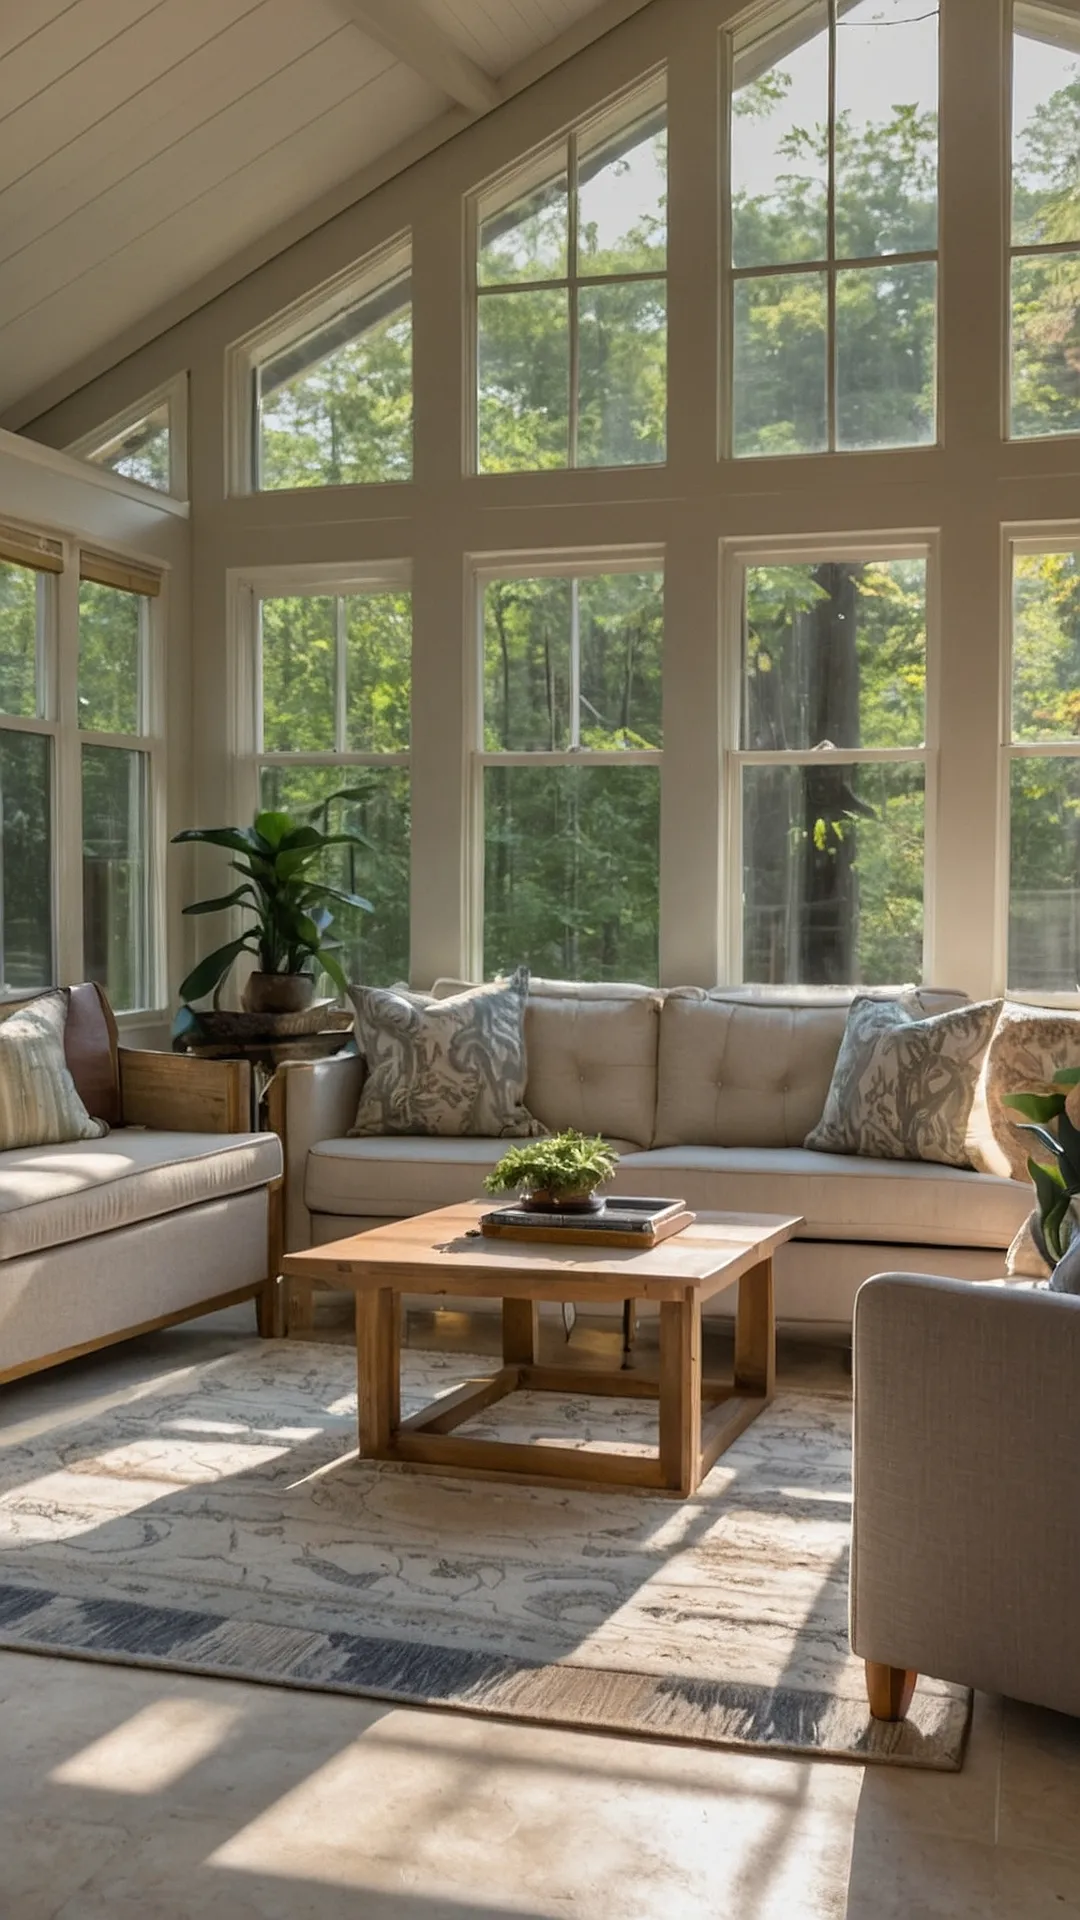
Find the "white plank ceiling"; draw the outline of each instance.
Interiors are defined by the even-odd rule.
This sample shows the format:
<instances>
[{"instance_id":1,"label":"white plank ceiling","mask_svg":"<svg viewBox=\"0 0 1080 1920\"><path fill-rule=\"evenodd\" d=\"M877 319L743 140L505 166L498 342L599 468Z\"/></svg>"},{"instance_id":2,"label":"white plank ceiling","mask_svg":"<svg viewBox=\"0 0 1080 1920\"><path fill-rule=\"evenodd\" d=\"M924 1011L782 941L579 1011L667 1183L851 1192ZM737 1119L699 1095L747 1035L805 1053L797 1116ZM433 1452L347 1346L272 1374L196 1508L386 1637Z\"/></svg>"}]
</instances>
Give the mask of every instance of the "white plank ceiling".
<instances>
[{"instance_id":1,"label":"white plank ceiling","mask_svg":"<svg viewBox=\"0 0 1080 1920\"><path fill-rule=\"evenodd\" d=\"M479 112L499 99L499 79L595 12L598 32L605 23L605 0L0 0L0 408L14 425L25 401L134 327L457 104Z\"/></svg>"}]
</instances>

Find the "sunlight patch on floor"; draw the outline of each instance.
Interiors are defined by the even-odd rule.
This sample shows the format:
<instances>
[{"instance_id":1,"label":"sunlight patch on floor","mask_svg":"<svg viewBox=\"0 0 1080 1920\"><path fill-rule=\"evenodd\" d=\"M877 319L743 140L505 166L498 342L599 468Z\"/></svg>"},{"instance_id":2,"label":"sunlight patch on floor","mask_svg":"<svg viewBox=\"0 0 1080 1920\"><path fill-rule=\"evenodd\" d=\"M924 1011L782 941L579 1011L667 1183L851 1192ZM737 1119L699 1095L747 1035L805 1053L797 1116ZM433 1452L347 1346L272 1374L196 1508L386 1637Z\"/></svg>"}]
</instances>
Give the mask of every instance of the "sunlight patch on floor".
<instances>
[{"instance_id":1,"label":"sunlight patch on floor","mask_svg":"<svg viewBox=\"0 0 1080 1920\"><path fill-rule=\"evenodd\" d=\"M245 1715L239 1707L189 1699L165 1699L148 1706L56 1767L49 1775L51 1783L126 1795L151 1796L174 1786L195 1767L217 1750Z\"/></svg>"}]
</instances>

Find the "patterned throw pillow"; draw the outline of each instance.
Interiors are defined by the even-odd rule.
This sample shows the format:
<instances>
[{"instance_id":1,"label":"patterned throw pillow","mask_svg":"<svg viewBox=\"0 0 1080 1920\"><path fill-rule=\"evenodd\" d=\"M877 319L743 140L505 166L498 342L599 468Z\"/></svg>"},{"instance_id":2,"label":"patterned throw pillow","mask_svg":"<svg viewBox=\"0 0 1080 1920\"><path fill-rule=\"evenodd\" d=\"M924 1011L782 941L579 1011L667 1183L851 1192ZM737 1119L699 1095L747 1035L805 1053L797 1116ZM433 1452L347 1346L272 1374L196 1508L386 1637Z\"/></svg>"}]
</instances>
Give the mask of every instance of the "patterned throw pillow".
<instances>
[{"instance_id":1,"label":"patterned throw pillow","mask_svg":"<svg viewBox=\"0 0 1080 1920\"><path fill-rule=\"evenodd\" d=\"M1019 1117L1004 1105L1004 1095L1019 1092L1048 1092L1055 1073L1062 1068L1080 1067L1080 1014L1005 1002L990 1046L982 1085L991 1140L978 1163L983 1169L1028 1182L1028 1156L1044 1161L1051 1157L1033 1136L1018 1129Z\"/></svg>"},{"instance_id":2,"label":"patterned throw pillow","mask_svg":"<svg viewBox=\"0 0 1080 1920\"><path fill-rule=\"evenodd\" d=\"M526 1072L524 1016L529 976L527 968L519 968L507 983L479 987L427 1005L393 991L356 986L352 988L358 1048L368 1068L351 1136L393 1134L514 1138L538 1135L544 1131L523 1106Z\"/></svg>"},{"instance_id":3,"label":"patterned throw pillow","mask_svg":"<svg viewBox=\"0 0 1080 1920\"><path fill-rule=\"evenodd\" d=\"M822 1118L803 1143L808 1149L892 1159L919 1160L963 1167L970 1165L967 1131L981 1067L1001 1006L1000 1001L967 1005L926 1019L914 1019L905 1003L860 996L852 1003Z\"/></svg>"},{"instance_id":4,"label":"patterned throw pillow","mask_svg":"<svg viewBox=\"0 0 1080 1920\"><path fill-rule=\"evenodd\" d=\"M0 1151L103 1137L109 1130L103 1121L92 1119L77 1091L65 1058L64 1039L68 999L63 991L42 995L0 1021Z\"/></svg>"}]
</instances>

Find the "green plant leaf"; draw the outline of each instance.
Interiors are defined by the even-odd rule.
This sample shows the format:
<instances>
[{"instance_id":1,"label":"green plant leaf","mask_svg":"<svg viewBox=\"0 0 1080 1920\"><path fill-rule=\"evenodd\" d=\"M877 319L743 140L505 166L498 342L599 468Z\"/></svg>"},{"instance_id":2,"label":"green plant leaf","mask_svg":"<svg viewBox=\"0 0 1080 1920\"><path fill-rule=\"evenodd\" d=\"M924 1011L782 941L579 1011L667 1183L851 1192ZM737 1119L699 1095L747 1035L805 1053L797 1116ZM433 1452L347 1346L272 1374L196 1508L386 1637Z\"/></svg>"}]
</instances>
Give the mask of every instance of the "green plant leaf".
<instances>
[{"instance_id":1,"label":"green plant leaf","mask_svg":"<svg viewBox=\"0 0 1080 1920\"><path fill-rule=\"evenodd\" d=\"M324 844L324 835L316 828L309 824L299 826L290 819L288 830L281 838L278 848L279 853L289 852L300 849L318 850Z\"/></svg>"},{"instance_id":2,"label":"green plant leaf","mask_svg":"<svg viewBox=\"0 0 1080 1920\"><path fill-rule=\"evenodd\" d=\"M594 1188L612 1178L618 1158L599 1136L585 1136L576 1130L568 1130L510 1149L494 1167L484 1183L488 1191L495 1193L526 1187L544 1188L555 1194Z\"/></svg>"},{"instance_id":3,"label":"green plant leaf","mask_svg":"<svg viewBox=\"0 0 1080 1920\"><path fill-rule=\"evenodd\" d=\"M185 1001L197 1000L212 992L228 972L238 955L244 951L256 951L250 934L244 934L220 947L200 961L180 984L179 997Z\"/></svg>"},{"instance_id":4,"label":"green plant leaf","mask_svg":"<svg viewBox=\"0 0 1080 1920\"><path fill-rule=\"evenodd\" d=\"M1080 1067L1059 1069L1053 1076L1053 1085L1070 1088L1080 1085Z\"/></svg>"},{"instance_id":5,"label":"green plant leaf","mask_svg":"<svg viewBox=\"0 0 1080 1920\"><path fill-rule=\"evenodd\" d=\"M1042 1220L1043 1235L1046 1246L1056 1259L1060 1259L1065 1252L1067 1243L1063 1238L1062 1231L1065 1220L1069 1217L1071 1194L1063 1193Z\"/></svg>"},{"instance_id":6,"label":"green plant leaf","mask_svg":"<svg viewBox=\"0 0 1080 1920\"><path fill-rule=\"evenodd\" d=\"M226 910L245 899L253 899L257 897L254 887L250 883L236 889L231 894L189 905L183 909L185 915L197 915Z\"/></svg>"},{"instance_id":7,"label":"green plant leaf","mask_svg":"<svg viewBox=\"0 0 1080 1920\"><path fill-rule=\"evenodd\" d=\"M252 828L237 828L190 829L183 830L173 836L173 843L195 843L219 846L241 854L264 854L267 850L266 844Z\"/></svg>"},{"instance_id":8,"label":"green plant leaf","mask_svg":"<svg viewBox=\"0 0 1080 1920\"><path fill-rule=\"evenodd\" d=\"M321 886L317 883L311 883L304 890L304 903L309 903L311 899L328 899L358 910L369 912L374 912L373 904L363 897L332 886Z\"/></svg>"},{"instance_id":9,"label":"green plant leaf","mask_svg":"<svg viewBox=\"0 0 1080 1920\"><path fill-rule=\"evenodd\" d=\"M1057 1159L1061 1157L1062 1149L1056 1136L1043 1126L1030 1123L1018 1123L1017 1130L1031 1133L1041 1140Z\"/></svg>"},{"instance_id":10,"label":"green plant leaf","mask_svg":"<svg viewBox=\"0 0 1080 1920\"><path fill-rule=\"evenodd\" d=\"M1003 1104L1024 1116L1027 1120L1042 1123L1055 1118L1064 1111L1065 1095L1051 1094L1018 1093L1003 1096Z\"/></svg>"},{"instance_id":11,"label":"green plant leaf","mask_svg":"<svg viewBox=\"0 0 1080 1920\"><path fill-rule=\"evenodd\" d=\"M340 964L332 952L325 947L321 947L315 956L319 964L343 994L348 994L349 983Z\"/></svg>"},{"instance_id":12,"label":"green plant leaf","mask_svg":"<svg viewBox=\"0 0 1080 1920\"><path fill-rule=\"evenodd\" d=\"M293 829L295 824L291 816L284 811L268 810L255 815L254 830L266 843L271 849L277 849L285 838Z\"/></svg>"},{"instance_id":13,"label":"green plant leaf","mask_svg":"<svg viewBox=\"0 0 1080 1920\"><path fill-rule=\"evenodd\" d=\"M1064 1110L1058 1118L1057 1127L1057 1136L1060 1156L1071 1192L1080 1192L1080 1131L1072 1123Z\"/></svg>"}]
</instances>

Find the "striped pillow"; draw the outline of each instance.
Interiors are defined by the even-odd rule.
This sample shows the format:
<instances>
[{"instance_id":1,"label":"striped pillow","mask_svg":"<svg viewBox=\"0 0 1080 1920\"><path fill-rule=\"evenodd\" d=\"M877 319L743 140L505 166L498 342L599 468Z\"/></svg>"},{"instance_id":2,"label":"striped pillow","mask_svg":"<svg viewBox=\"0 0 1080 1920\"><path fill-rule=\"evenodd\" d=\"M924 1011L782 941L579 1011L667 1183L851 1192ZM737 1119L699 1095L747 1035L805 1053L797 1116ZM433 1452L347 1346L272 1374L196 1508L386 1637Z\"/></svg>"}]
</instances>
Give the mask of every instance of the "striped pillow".
<instances>
[{"instance_id":1,"label":"striped pillow","mask_svg":"<svg viewBox=\"0 0 1080 1920\"><path fill-rule=\"evenodd\" d=\"M109 1131L105 1122L91 1118L78 1092L65 1059L64 1035L67 1013L67 994L59 991L42 995L0 1021L0 1151L102 1137Z\"/></svg>"}]
</instances>

